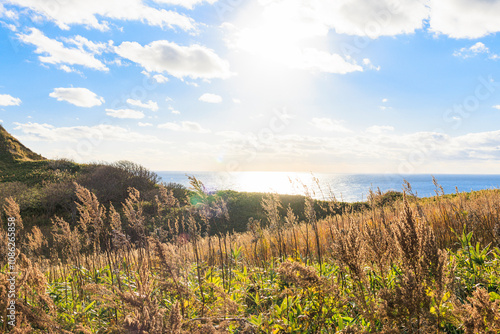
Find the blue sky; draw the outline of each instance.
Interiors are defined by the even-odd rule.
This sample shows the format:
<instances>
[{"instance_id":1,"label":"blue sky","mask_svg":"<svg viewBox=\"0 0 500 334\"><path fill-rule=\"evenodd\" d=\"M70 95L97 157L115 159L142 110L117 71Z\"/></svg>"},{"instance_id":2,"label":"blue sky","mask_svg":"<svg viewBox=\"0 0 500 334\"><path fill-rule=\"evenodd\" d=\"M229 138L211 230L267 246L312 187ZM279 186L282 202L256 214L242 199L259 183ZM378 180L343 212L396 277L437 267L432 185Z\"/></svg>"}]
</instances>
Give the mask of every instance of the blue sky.
<instances>
[{"instance_id":1,"label":"blue sky","mask_svg":"<svg viewBox=\"0 0 500 334\"><path fill-rule=\"evenodd\" d=\"M380 0L301 1L297 0L108 0L5 0L0 7L0 120L5 128L35 151L49 158L71 158L78 162L132 160L154 170L213 171L303 171L349 173L497 173L500 166L500 44L496 33L500 30L500 0Z\"/></svg>"}]
</instances>

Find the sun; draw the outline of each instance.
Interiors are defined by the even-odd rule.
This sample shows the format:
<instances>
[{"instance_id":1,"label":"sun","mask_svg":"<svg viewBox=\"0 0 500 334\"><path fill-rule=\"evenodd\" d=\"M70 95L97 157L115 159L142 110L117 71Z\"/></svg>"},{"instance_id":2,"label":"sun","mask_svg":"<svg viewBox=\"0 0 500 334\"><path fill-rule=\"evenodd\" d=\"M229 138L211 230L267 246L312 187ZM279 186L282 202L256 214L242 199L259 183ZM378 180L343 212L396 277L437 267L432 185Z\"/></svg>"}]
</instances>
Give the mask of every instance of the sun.
<instances>
[{"instance_id":1,"label":"sun","mask_svg":"<svg viewBox=\"0 0 500 334\"><path fill-rule=\"evenodd\" d=\"M308 46L315 37L321 36L325 36L328 30L322 23L309 15L307 11L304 11L303 5L300 1L289 0L285 1L275 1L257 6L252 6L242 11L244 14L236 20L235 25L238 29L234 35L233 46L239 49L250 53L260 58L277 63L288 65L294 67L301 62L303 49Z\"/></svg>"},{"instance_id":2,"label":"sun","mask_svg":"<svg viewBox=\"0 0 500 334\"><path fill-rule=\"evenodd\" d=\"M261 0L246 3L231 20L225 24L225 37L229 51L228 58L236 75L231 81L231 90L236 91L243 100L251 101L251 109L244 111L250 114L272 112L273 108L280 108L291 105L298 109L302 104L303 100L312 95L313 86L312 82L313 78L304 66L307 62L305 58L308 54L303 49L310 47L317 47L315 38L322 34L321 30L312 19L307 19L301 11L301 4L294 0L283 0L269 1Z\"/></svg>"}]
</instances>

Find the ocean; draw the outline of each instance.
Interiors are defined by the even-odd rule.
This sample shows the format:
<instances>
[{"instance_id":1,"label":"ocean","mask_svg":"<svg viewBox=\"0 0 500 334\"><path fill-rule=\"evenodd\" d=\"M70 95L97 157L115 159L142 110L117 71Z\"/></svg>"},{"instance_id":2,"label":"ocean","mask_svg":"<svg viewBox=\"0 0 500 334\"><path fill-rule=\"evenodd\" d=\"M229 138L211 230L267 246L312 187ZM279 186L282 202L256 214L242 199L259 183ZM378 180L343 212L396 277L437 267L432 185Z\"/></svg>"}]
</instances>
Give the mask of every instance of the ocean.
<instances>
[{"instance_id":1,"label":"ocean","mask_svg":"<svg viewBox=\"0 0 500 334\"><path fill-rule=\"evenodd\" d=\"M268 172L188 172L156 171L165 183L173 182L189 187L189 181L188 176L194 176L203 183L208 191L225 190L229 189L237 191L252 192L274 192L282 194L303 194L307 192L316 199L329 199L333 195L336 199L349 202L362 201L366 200L370 189L376 191L378 187L383 192L389 190L402 191L404 180L410 182L413 192L421 198L436 195L436 188L433 183L432 175L426 174L401 175L397 174L347 174ZM465 192L473 190L490 189L498 189L500 185L500 175L452 174L436 174L434 176L446 194L455 193L457 188L459 192Z\"/></svg>"}]
</instances>

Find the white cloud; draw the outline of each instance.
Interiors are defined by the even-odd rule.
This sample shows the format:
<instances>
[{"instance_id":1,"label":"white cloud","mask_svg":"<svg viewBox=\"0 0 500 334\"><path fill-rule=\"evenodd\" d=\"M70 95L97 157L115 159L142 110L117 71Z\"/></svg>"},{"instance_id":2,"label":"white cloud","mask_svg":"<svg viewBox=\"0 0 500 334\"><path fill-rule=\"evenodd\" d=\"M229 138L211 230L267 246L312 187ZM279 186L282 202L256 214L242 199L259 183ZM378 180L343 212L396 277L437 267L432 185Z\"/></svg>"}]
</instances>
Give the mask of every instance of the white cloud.
<instances>
[{"instance_id":1,"label":"white cloud","mask_svg":"<svg viewBox=\"0 0 500 334\"><path fill-rule=\"evenodd\" d=\"M116 118L127 119L141 119L145 116L143 112L130 109L105 109L106 113L106 115Z\"/></svg>"},{"instance_id":2,"label":"white cloud","mask_svg":"<svg viewBox=\"0 0 500 334\"><path fill-rule=\"evenodd\" d=\"M143 108L149 109L153 111L158 111L159 108L157 102L152 102L154 101L150 100L145 103L139 100L129 99L127 99L126 102L131 105Z\"/></svg>"},{"instance_id":3,"label":"white cloud","mask_svg":"<svg viewBox=\"0 0 500 334\"><path fill-rule=\"evenodd\" d=\"M10 9L6 9L0 2L0 17L4 17L11 20L17 20L18 18L18 13L15 11ZM15 31L14 29L13 31Z\"/></svg>"},{"instance_id":4,"label":"white cloud","mask_svg":"<svg viewBox=\"0 0 500 334\"><path fill-rule=\"evenodd\" d=\"M373 1L371 0L339 0L341 1L323 2L317 2L320 4L316 10L317 17L321 18L326 25L335 29L337 33L362 36L367 36L371 38L376 38L382 36L392 36L402 34L410 34L423 27L423 21L429 16L429 10L426 0L402 0L398 1L386 0Z\"/></svg>"},{"instance_id":5,"label":"white cloud","mask_svg":"<svg viewBox=\"0 0 500 334\"><path fill-rule=\"evenodd\" d=\"M500 145L500 131L492 131L488 132L471 133L464 135L450 138L449 142L443 147L436 148L438 150L443 151L447 158L452 159L477 160L496 160L500 159L500 154L498 148Z\"/></svg>"},{"instance_id":6,"label":"white cloud","mask_svg":"<svg viewBox=\"0 0 500 334\"><path fill-rule=\"evenodd\" d=\"M173 114L180 114L180 111L179 111L175 109L171 106L168 107L168 108L171 112Z\"/></svg>"},{"instance_id":7,"label":"white cloud","mask_svg":"<svg viewBox=\"0 0 500 334\"><path fill-rule=\"evenodd\" d=\"M215 135L223 137L228 139L235 140L244 140L248 139L248 136L240 132L232 130L229 130L225 131L220 131L215 133Z\"/></svg>"},{"instance_id":8,"label":"white cloud","mask_svg":"<svg viewBox=\"0 0 500 334\"><path fill-rule=\"evenodd\" d=\"M192 9L197 5L201 4L205 2L212 4L216 2L218 0L153 0L158 3L162 3L171 5L175 5L182 6L189 9Z\"/></svg>"},{"instance_id":9,"label":"white cloud","mask_svg":"<svg viewBox=\"0 0 500 334\"><path fill-rule=\"evenodd\" d=\"M390 36L413 33L423 27L423 21L429 16L429 9L427 5L427 0L401 0L397 1L387 0L374 1L370 0L348 0L307 2L298 0L277 0L266 2L262 22L258 22L258 26L263 26L262 31L272 35L278 30L288 33L300 39L317 36L325 36L330 29L334 29L337 33L350 35L367 36L374 38L381 36ZM286 38L296 38L291 36Z\"/></svg>"},{"instance_id":10,"label":"white cloud","mask_svg":"<svg viewBox=\"0 0 500 334\"><path fill-rule=\"evenodd\" d=\"M145 1L139 0L89 0L85 1L77 0L65 0L64 2L32 0L7 0L9 3L28 8L41 15L46 19L54 22L62 29L68 30L71 25L83 25L89 28L99 29L104 31L109 29L109 22L106 20L129 20L146 22L150 25L155 26L173 28L178 27L184 30L194 30L194 21L190 18L175 11L162 9L158 9L145 5Z\"/></svg>"},{"instance_id":11,"label":"white cloud","mask_svg":"<svg viewBox=\"0 0 500 334\"><path fill-rule=\"evenodd\" d=\"M61 40L70 45L74 45L77 49L90 52L92 54L102 54L103 52L112 51L112 46L113 42L109 40L109 43L97 42L93 42L82 36L78 35L71 38L61 38Z\"/></svg>"},{"instance_id":12,"label":"white cloud","mask_svg":"<svg viewBox=\"0 0 500 334\"><path fill-rule=\"evenodd\" d=\"M206 94L201 95L199 99L199 101L205 102L208 103L221 103L222 101L222 97L218 95L209 93L204 93Z\"/></svg>"},{"instance_id":13,"label":"white cloud","mask_svg":"<svg viewBox=\"0 0 500 334\"><path fill-rule=\"evenodd\" d=\"M18 34L18 38L24 43L31 44L36 46L35 53L40 54L39 59L42 63L55 64L59 64L80 65L89 68L101 71L107 71L109 70L100 60L96 59L94 55L103 51L104 44L89 42L85 37L77 36L72 39L66 39L67 43L76 45L77 47L67 48L62 42L48 38L39 30L35 28L30 28L30 34Z\"/></svg>"},{"instance_id":14,"label":"white cloud","mask_svg":"<svg viewBox=\"0 0 500 334\"><path fill-rule=\"evenodd\" d=\"M431 31L447 35L453 38L467 38L471 39L478 38L495 33L500 31L500 21L497 16L500 11L500 1L496 0L480 0L476 1L466 0L430 0L431 13L430 24Z\"/></svg>"},{"instance_id":15,"label":"white cloud","mask_svg":"<svg viewBox=\"0 0 500 334\"><path fill-rule=\"evenodd\" d=\"M460 49L459 51L455 51L453 55L458 57L467 58L473 57L481 53L487 53L489 52L489 48L487 48L482 42L478 42L472 46L468 48L465 47Z\"/></svg>"},{"instance_id":16,"label":"white cloud","mask_svg":"<svg viewBox=\"0 0 500 334\"><path fill-rule=\"evenodd\" d=\"M394 127L390 126L381 126L373 125L375 126L371 126L365 130L369 133L378 134L388 133L386 132L394 131Z\"/></svg>"},{"instance_id":17,"label":"white cloud","mask_svg":"<svg viewBox=\"0 0 500 334\"><path fill-rule=\"evenodd\" d=\"M343 121L334 120L327 118L313 118L311 124L323 131L348 133L353 132L342 125Z\"/></svg>"},{"instance_id":18,"label":"white cloud","mask_svg":"<svg viewBox=\"0 0 500 334\"><path fill-rule=\"evenodd\" d=\"M241 102L241 100L236 98L234 98L232 99L233 103L238 104L242 103Z\"/></svg>"},{"instance_id":19,"label":"white cloud","mask_svg":"<svg viewBox=\"0 0 500 334\"><path fill-rule=\"evenodd\" d=\"M493 167L498 165L500 157L500 131L473 133L461 136L452 136L437 132L420 132L400 135L392 133L392 129L387 128L383 133L374 133L364 132L333 136L329 133L310 136L291 134L277 134L268 140L259 142L256 135L242 134L232 131L217 133L224 141L224 151L227 156L237 156L242 158L251 153L254 157L254 161L262 161L263 166L273 163L280 164L282 168L291 167L291 162L296 161L298 165L308 164L314 169L331 170L331 162L335 161L335 165L343 165L342 171L375 172L418 173L429 173L442 165L460 170L462 163L472 163L480 165L489 162ZM258 152L256 155L254 141L258 143ZM214 154L221 152L222 148L216 148ZM418 159L414 159L416 151L419 155ZM490 172L494 172L494 168L490 168Z\"/></svg>"},{"instance_id":20,"label":"white cloud","mask_svg":"<svg viewBox=\"0 0 500 334\"><path fill-rule=\"evenodd\" d=\"M490 49L489 48L485 46L485 44L481 42L477 42L477 43L468 48L464 47L459 50L454 52L453 55L465 59L474 57L480 54L488 54L490 59L498 59L499 57L498 55L491 53Z\"/></svg>"},{"instance_id":21,"label":"white cloud","mask_svg":"<svg viewBox=\"0 0 500 334\"><path fill-rule=\"evenodd\" d=\"M21 130L24 134L29 135L32 139L56 142L76 142L82 139L90 139L95 141L95 138L101 138L105 140L124 142L143 142L158 143L162 141L153 136L140 134L135 132L132 132L124 128L117 126L101 124L94 126L57 127L47 124L32 123L30 122L25 124L19 123L14 123L17 125L16 130Z\"/></svg>"},{"instance_id":22,"label":"white cloud","mask_svg":"<svg viewBox=\"0 0 500 334\"><path fill-rule=\"evenodd\" d=\"M384 103L388 102L388 99L387 98L383 98L382 101L382 103Z\"/></svg>"},{"instance_id":23,"label":"white cloud","mask_svg":"<svg viewBox=\"0 0 500 334\"><path fill-rule=\"evenodd\" d=\"M314 41L314 45L323 44L327 45L326 38L329 30L334 29L333 24L339 20L330 19L334 13L340 11L343 5L348 6L348 1L324 1L306 2L298 0L277 0L263 3L264 9L255 13L250 21L238 22L234 25L224 25L228 32L227 45L232 48L243 50L265 60L269 60L277 64L297 69L301 69L313 72L321 72L343 74L358 71L363 71L363 67L359 65L351 58L316 47L303 47ZM369 69L378 69L367 58L363 65ZM359 10L364 10L369 5L359 4ZM318 43L321 37L325 43Z\"/></svg>"},{"instance_id":24,"label":"white cloud","mask_svg":"<svg viewBox=\"0 0 500 334\"><path fill-rule=\"evenodd\" d=\"M369 69L373 70L380 71L381 68L382 67L373 65L373 64L370 59L366 58L364 58L363 61L364 66Z\"/></svg>"},{"instance_id":25,"label":"white cloud","mask_svg":"<svg viewBox=\"0 0 500 334\"><path fill-rule=\"evenodd\" d=\"M169 79L166 77L160 74L155 74L157 75L153 75L153 77L156 81L158 83L163 83L168 82Z\"/></svg>"},{"instance_id":26,"label":"white cloud","mask_svg":"<svg viewBox=\"0 0 500 334\"><path fill-rule=\"evenodd\" d=\"M495 108L494 109L500 110L500 105L495 105L491 107Z\"/></svg>"},{"instance_id":27,"label":"white cloud","mask_svg":"<svg viewBox=\"0 0 500 334\"><path fill-rule=\"evenodd\" d=\"M265 7L263 13L244 25L242 29L231 25L227 42L229 47L243 50L260 58L293 68L306 70L314 72L345 73L356 71L362 71L362 67L348 61L338 54L332 53L314 48L302 48L301 44L306 39L318 36L326 36L328 29L316 15L315 8L302 8L303 4L294 0L283 1L279 0L268 3Z\"/></svg>"},{"instance_id":28,"label":"white cloud","mask_svg":"<svg viewBox=\"0 0 500 334\"><path fill-rule=\"evenodd\" d=\"M82 72L77 70L74 68L70 67L66 65L61 65L60 64L59 69L64 71L68 73L73 73L71 72L77 73L81 75L82 75Z\"/></svg>"},{"instance_id":29,"label":"white cloud","mask_svg":"<svg viewBox=\"0 0 500 334\"><path fill-rule=\"evenodd\" d=\"M140 72L146 76L146 77L151 78L151 77L158 83L165 83L169 81L169 80L167 77L160 74L158 74L151 76L152 75L148 72L144 70Z\"/></svg>"},{"instance_id":30,"label":"white cloud","mask_svg":"<svg viewBox=\"0 0 500 334\"><path fill-rule=\"evenodd\" d=\"M17 98L7 94L0 94L0 106L18 106L22 103L21 99Z\"/></svg>"},{"instance_id":31,"label":"white cloud","mask_svg":"<svg viewBox=\"0 0 500 334\"><path fill-rule=\"evenodd\" d=\"M348 62L341 56L337 54L332 54L312 48L306 48L301 54L300 60L295 64L291 65L294 67L307 70L331 73L344 74L357 71L363 71L363 68L357 64Z\"/></svg>"},{"instance_id":32,"label":"white cloud","mask_svg":"<svg viewBox=\"0 0 500 334\"><path fill-rule=\"evenodd\" d=\"M14 32L18 31L17 30L17 27L13 24L8 24L2 21L0 21L0 25ZM0 16L1 18L1 14Z\"/></svg>"},{"instance_id":33,"label":"white cloud","mask_svg":"<svg viewBox=\"0 0 500 334\"><path fill-rule=\"evenodd\" d=\"M100 97L91 91L85 88L55 88L54 91L49 94L49 96L55 98L59 101L65 101L74 105L81 107L91 107L98 106L105 102L104 98Z\"/></svg>"},{"instance_id":34,"label":"white cloud","mask_svg":"<svg viewBox=\"0 0 500 334\"><path fill-rule=\"evenodd\" d=\"M230 76L229 63L221 58L212 50L201 45L181 46L165 40L159 40L143 46L136 42L123 42L120 46L116 47L116 52L122 57L128 59L141 65L149 72L157 72L161 73L165 72L173 76L181 79L185 77L210 79L213 78L226 78Z\"/></svg>"},{"instance_id":35,"label":"white cloud","mask_svg":"<svg viewBox=\"0 0 500 334\"><path fill-rule=\"evenodd\" d=\"M236 34L237 38L231 40L230 45L249 50L283 50L287 51L293 46L308 38L326 36L329 30L334 30L338 33L373 38L413 33L424 28L429 19L429 31L447 35L453 38L480 38L500 31L500 21L497 16L500 11L500 1L496 0L396 0L348 0L307 2L298 0L276 0L259 2L264 8L241 28L239 23L223 25L227 31Z\"/></svg>"},{"instance_id":36,"label":"white cloud","mask_svg":"<svg viewBox=\"0 0 500 334\"><path fill-rule=\"evenodd\" d=\"M130 64L124 63L123 64L122 59L118 58L113 59L115 60L104 60L104 64L105 63L109 65L123 66L127 66Z\"/></svg>"},{"instance_id":37,"label":"white cloud","mask_svg":"<svg viewBox=\"0 0 500 334\"><path fill-rule=\"evenodd\" d=\"M148 123L138 122L138 125L141 127L149 127L154 125L152 123Z\"/></svg>"},{"instance_id":38,"label":"white cloud","mask_svg":"<svg viewBox=\"0 0 500 334\"><path fill-rule=\"evenodd\" d=\"M212 131L205 129L198 123L189 121L184 121L179 124L170 122L158 125L158 128L171 130L174 131L194 132L201 133L208 133Z\"/></svg>"}]
</instances>

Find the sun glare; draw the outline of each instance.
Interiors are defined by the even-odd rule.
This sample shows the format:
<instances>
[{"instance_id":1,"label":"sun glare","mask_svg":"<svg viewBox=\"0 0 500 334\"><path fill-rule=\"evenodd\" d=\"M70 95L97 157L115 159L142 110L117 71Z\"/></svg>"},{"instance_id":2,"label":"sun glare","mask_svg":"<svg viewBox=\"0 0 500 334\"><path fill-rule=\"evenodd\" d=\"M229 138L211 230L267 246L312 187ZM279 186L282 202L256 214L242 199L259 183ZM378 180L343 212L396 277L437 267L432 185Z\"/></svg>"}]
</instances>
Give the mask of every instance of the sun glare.
<instances>
[{"instance_id":1,"label":"sun glare","mask_svg":"<svg viewBox=\"0 0 500 334\"><path fill-rule=\"evenodd\" d=\"M235 173L233 176L233 181L236 186L249 192L268 192L284 194L304 194L304 184L310 189L313 185L314 181L312 175L307 173L279 172L246 172L242 173Z\"/></svg>"},{"instance_id":2,"label":"sun glare","mask_svg":"<svg viewBox=\"0 0 500 334\"><path fill-rule=\"evenodd\" d=\"M296 109L300 109L304 102L312 93L312 79L307 70L307 48L315 47L324 42L314 38L322 35L321 29L303 17L296 0L288 1L275 1L265 4L256 1L248 3L238 16L227 26L228 31L228 44L232 51L229 57L234 69L238 74L232 82L233 87L239 90L241 97L252 101L250 113L256 112L264 114L274 108L279 108L285 105L293 105ZM292 113L301 111L293 110Z\"/></svg>"},{"instance_id":3,"label":"sun glare","mask_svg":"<svg viewBox=\"0 0 500 334\"><path fill-rule=\"evenodd\" d=\"M258 8L253 8L243 11L246 15L238 20L237 26L244 27L236 33L236 37L235 46L264 59L287 65L294 67L301 61L302 55L302 49L311 37L326 35L326 31L322 25L308 19L306 15L301 10L297 1L277 1Z\"/></svg>"}]
</instances>

